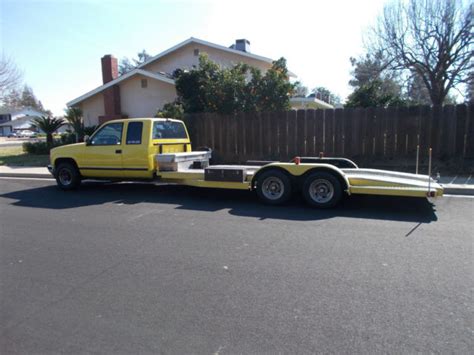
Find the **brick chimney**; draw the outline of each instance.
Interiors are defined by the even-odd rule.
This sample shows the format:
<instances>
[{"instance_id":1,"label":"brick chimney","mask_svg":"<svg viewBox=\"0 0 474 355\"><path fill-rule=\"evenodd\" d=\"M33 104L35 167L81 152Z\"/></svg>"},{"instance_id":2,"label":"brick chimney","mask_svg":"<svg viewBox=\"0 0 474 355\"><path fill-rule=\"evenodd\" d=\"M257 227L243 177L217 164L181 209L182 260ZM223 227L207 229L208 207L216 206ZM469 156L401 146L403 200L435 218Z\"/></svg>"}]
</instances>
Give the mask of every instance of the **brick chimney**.
<instances>
[{"instance_id":1,"label":"brick chimney","mask_svg":"<svg viewBox=\"0 0 474 355\"><path fill-rule=\"evenodd\" d=\"M237 39L234 46L234 49L244 52L250 53L250 41L246 39Z\"/></svg>"},{"instance_id":2,"label":"brick chimney","mask_svg":"<svg viewBox=\"0 0 474 355\"><path fill-rule=\"evenodd\" d=\"M117 58L109 54L108 55L104 55L101 59L103 84L105 84L117 78L118 76L118 63Z\"/></svg>"},{"instance_id":3,"label":"brick chimney","mask_svg":"<svg viewBox=\"0 0 474 355\"><path fill-rule=\"evenodd\" d=\"M105 116L99 116L99 123L103 123L110 120L115 119L122 118L121 110L120 93L120 88L118 85L114 85L104 90L103 94L104 98L104 106ZM117 78L118 76L118 62L116 58L111 55L104 55L101 59L103 84L105 84Z\"/></svg>"}]
</instances>

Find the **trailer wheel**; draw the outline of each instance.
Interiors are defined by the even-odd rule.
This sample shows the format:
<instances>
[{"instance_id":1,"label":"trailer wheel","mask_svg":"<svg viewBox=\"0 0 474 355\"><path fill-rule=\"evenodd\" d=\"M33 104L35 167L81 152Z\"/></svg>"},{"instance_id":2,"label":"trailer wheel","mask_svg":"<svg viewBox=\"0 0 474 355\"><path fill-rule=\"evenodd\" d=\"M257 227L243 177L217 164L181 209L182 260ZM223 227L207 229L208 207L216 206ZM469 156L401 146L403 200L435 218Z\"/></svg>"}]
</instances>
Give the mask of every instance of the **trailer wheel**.
<instances>
[{"instance_id":1,"label":"trailer wheel","mask_svg":"<svg viewBox=\"0 0 474 355\"><path fill-rule=\"evenodd\" d=\"M256 188L257 194L261 201L267 204L272 205L277 205L282 204L288 200L291 196L292 191L292 186L290 178L284 173L278 170L272 169L274 170L269 170L262 173L258 176L257 181Z\"/></svg>"},{"instance_id":2,"label":"trailer wheel","mask_svg":"<svg viewBox=\"0 0 474 355\"><path fill-rule=\"evenodd\" d=\"M68 162L63 162L65 163L60 163L55 174L56 179L58 187L64 190L72 190L78 187L81 182L81 178L78 169L72 164Z\"/></svg>"},{"instance_id":3,"label":"trailer wheel","mask_svg":"<svg viewBox=\"0 0 474 355\"><path fill-rule=\"evenodd\" d=\"M305 199L311 206L319 208L331 208L337 205L340 201L342 197L342 192L343 192L341 184L337 178L332 174L325 172L315 172L307 177L303 185L302 192Z\"/></svg>"}]
</instances>

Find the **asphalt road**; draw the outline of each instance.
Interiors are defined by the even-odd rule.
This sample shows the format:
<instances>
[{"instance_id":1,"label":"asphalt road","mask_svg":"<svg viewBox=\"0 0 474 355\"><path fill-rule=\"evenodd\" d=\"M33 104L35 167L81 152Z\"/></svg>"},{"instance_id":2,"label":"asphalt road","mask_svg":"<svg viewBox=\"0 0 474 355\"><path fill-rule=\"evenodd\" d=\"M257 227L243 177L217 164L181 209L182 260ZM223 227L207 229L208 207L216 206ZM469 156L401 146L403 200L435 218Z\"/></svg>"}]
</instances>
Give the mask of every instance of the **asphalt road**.
<instances>
[{"instance_id":1,"label":"asphalt road","mask_svg":"<svg viewBox=\"0 0 474 355\"><path fill-rule=\"evenodd\" d=\"M67 193L57 190L52 181L2 180L0 184L0 209L1 353L168 353L172 354L299 353L412 353L417 352L468 353L473 351L473 277L474 199L445 197L432 204L420 199L358 197L349 199L338 209L327 211L306 209L298 199L283 207L261 206L251 193L141 184L88 184L78 191Z\"/></svg>"}]
</instances>

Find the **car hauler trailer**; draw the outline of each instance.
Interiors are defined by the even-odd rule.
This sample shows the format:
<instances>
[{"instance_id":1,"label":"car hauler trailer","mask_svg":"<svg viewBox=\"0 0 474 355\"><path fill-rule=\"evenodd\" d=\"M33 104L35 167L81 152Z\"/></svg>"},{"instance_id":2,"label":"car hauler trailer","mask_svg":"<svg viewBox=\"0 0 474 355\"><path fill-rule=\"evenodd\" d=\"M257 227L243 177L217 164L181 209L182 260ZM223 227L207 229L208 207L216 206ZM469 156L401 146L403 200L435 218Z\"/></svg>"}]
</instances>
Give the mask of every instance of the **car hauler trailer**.
<instances>
[{"instance_id":1,"label":"car hauler trailer","mask_svg":"<svg viewBox=\"0 0 474 355\"><path fill-rule=\"evenodd\" d=\"M255 191L263 202L276 205L284 203L295 193L301 193L310 205L321 208L329 208L335 206L344 196L357 194L420 197L438 197L443 195L443 188L429 175L413 174L383 170L359 168L354 162L344 158L296 157L290 162L255 162L251 165L210 165L211 150L192 151L188 133L183 122L178 120L145 118L108 121L83 143L52 149L50 170L62 189L67 190L77 187L82 179L97 178L117 180L158 180L170 183L207 188L217 188Z\"/></svg>"}]
</instances>

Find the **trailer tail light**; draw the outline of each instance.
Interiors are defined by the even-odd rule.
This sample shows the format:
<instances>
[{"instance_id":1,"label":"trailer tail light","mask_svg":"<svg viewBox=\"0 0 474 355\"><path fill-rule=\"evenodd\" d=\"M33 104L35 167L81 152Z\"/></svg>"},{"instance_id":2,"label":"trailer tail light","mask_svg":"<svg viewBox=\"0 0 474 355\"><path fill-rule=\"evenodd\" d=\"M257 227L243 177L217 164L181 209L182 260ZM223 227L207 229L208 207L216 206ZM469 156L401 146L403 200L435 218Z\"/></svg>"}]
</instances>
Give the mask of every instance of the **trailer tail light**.
<instances>
[{"instance_id":1,"label":"trailer tail light","mask_svg":"<svg viewBox=\"0 0 474 355\"><path fill-rule=\"evenodd\" d=\"M428 192L427 193L427 197L434 197L432 198L436 197L436 191L430 191Z\"/></svg>"}]
</instances>

